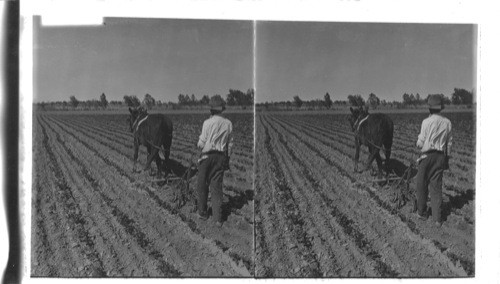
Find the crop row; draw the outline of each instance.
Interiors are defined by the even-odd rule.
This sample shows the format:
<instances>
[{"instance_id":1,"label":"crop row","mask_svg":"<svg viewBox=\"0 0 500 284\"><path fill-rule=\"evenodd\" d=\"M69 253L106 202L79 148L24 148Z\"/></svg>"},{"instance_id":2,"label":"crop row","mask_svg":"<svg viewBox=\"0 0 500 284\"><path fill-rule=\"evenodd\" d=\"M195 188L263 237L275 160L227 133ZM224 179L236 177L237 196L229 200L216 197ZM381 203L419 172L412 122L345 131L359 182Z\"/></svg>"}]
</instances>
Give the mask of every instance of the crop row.
<instances>
[{"instance_id":1,"label":"crop row","mask_svg":"<svg viewBox=\"0 0 500 284\"><path fill-rule=\"evenodd\" d=\"M307 124L301 123L297 121L289 121L289 119L283 119L283 117L278 117L283 123L287 123L288 127L293 127L298 128L312 137L314 137L326 145L330 147L332 151L338 152L339 156L338 158L346 161L352 157L354 152L353 141L354 137L343 137L334 132ZM474 174L471 170L470 164L465 164L457 159L452 159L451 162L452 171L445 172L445 179L449 179L451 183L455 184L454 179L460 179L460 183L456 183L456 187L449 187L449 189L453 191L457 188L463 187L463 193L467 190L469 186L473 186ZM416 152L404 151L412 146L410 145L401 145L396 141L393 147L393 153L392 157L405 161L410 161L416 158ZM365 155L360 157L361 162L366 160L366 149L365 151ZM464 183L465 181L469 183Z\"/></svg>"},{"instance_id":2,"label":"crop row","mask_svg":"<svg viewBox=\"0 0 500 284\"><path fill-rule=\"evenodd\" d=\"M273 119L272 125L282 125L284 132L286 128L287 135L287 139L280 142L284 144L284 141L293 141L296 139L291 139L291 136L297 139L297 142L293 142L293 145L299 145L302 143L304 143L306 147L300 146L302 147L297 148L298 153L303 153L305 149L310 149L304 152L308 153L308 151L313 151L313 152L304 156L305 157L315 157L314 161L319 161L318 159L326 161L330 166L325 167L331 170L338 170L343 176L347 177L350 182L355 182L356 177L349 172L345 171L343 165L339 164L334 161L343 161L334 157L330 158L332 154L328 152L330 151L318 150L325 147L320 144L316 144L318 142L311 138L308 138L309 135L305 135L304 128L296 131L289 132L296 126L295 122L293 125L285 124L284 125L282 121L278 122ZM415 228L411 231L417 235L420 233L416 230L413 222L408 220L405 216L399 215L399 219L403 221L409 222L408 225L411 228ZM378 196L374 196L379 200L376 202L379 206L381 205L377 203L384 203ZM392 206L387 207L389 213L393 214L394 210L391 208ZM317 169L313 161L310 168L313 169ZM322 181L325 177L321 178L321 177L317 179ZM308 176L304 172L301 176ZM288 145L292 145L292 143L288 143ZM329 177L333 176L331 173ZM307 142L308 139L311 142ZM319 146L321 148L315 148ZM336 168L332 168L333 165Z\"/></svg>"},{"instance_id":3,"label":"crop row","mask_svg":"<svg viewBox=\"0 0 500 284\"><path fill-rule=\"evenodd\" d=\"M342 269L347 269L346 264L352 261L358 264L349 269L353 270L346 272L361 275L366 272L355 270L359 266L365 266L365 269L369 271L367 275L383 275L387 276L391 275L395 276L394 272L381 260L379 255L372 249L370 243L355 225L350 218L337 207L333 205L317 190L311 190L318 186L317 181L313 178L311 173L298 157L299 153L292 151L287 142L280 131L268 125L271 132L278 135L277 140L284 148L278 153L283 157L282 166L283 170L290 172L288 179L294 190L292 195L297 195L303 210L299 213L309 221L306 227L313 227L308 232L318 234L309 236L315 240L320 239L323 246L327 246L319 249L315 252L329 251L332 255L328 256L336 262L335 269L336 276L341 276L343 273ZM348 247L351 253L346 253L343 249ZM323 267L323 269L328 269L328 265Z\"/></svg>"},{"instance_id":4,"label":"crop row","mask_svg":"<svg viewBox=\"0 0 500 284\"><path fill-rule=\"evenodd\" d=\"M356 214L359 210L354 209L359 206L363 208L370 207L366 205L354 204L350 210L346 208L346 212L356 212ZM346 202L351 198L346 197L344 197L339 200L340 204L346 203ZM375 228L379 228L381 234L384 234L385 230L381 228L385 227L381 223L379 226L375 226ZM369 216L361 216L357 219L359 220L369 220ZM397 244L399 240L397 237L395 240L391 242L392 247L393 246L397 246ZM352 200L360 199L360 197L355 195L354 197L351 197ZM309 145L312 149L318 153L314 146L313 145ZM337 181L333 183L333 185L341 183L341 181ZM418 231L416 230L411 231L416 234L418 237ZM344 191L337 191L339 195L340 194L344 193ZM409 226L413 227L412 226L411 221L410 220ZM369 228L367 224L364 229ZM331 180L332 175L326 175L330 177ZM432 250L434 249L431 245L430 249ZM362 212L366 212L363 210L359 211ZM310 165L312 166L315 164L313 163ZM320 180L325 178L321 177ZM334 178L337 175L333 175ZM296 138L300 139L299 137ZM301 141L304 142L306 141ZM330 179L325 179L328 180ZM389 213L391 212L386 212ZM397 226L400 227L402 226Z\"/></svg>"},{"instance_id":5,"label":"crop row","mask_svg":"<svg viewBox=\"0 0 500 284\"><path fill-rule=\"evenodd\" d=\"M112 143L121 144L130 149L130 156L133 145L133 139L131 133L124 131L114 130L117 129L115 125L104 120L98 120L95 118L91 121L87 121L89 120L88 116L84 116L85 120L81 119L74 121L67 121L66 117L64 121L79 128L84 128L86 132L94 134L97 139L101 138L106 138L112 141ZM176 158L184 157L182 160L188 161L197 151L194 146L197 139L197 137L183 131L175 131L171 152ZM252 165L253 151L248 150L240 141L236 141L232 162L236 162L234 168L238 170L243 170L243 166L239 165L241 164L249 166ZM145 149L141 146L141 155L145 155Z\"/></svg>"},{"instance_id":6,"label":"crop row","mask_svg":"<svg viewBox=\"0 0 500 284\"><path fill-rule=\"evenodd\" d=\"M73 179L72 184L82 185L71 191L75 192L86 193L90 188L93 193L98 195L100 203L104 200L103 209L94 208L86 214L91 216L96 212L105 212L104 216L111 215L113 217L115 232L126 232L118 243L130 244L131 240L135 241L134 245L129 245L131 251L127 257L122 257L125 259L136 259L132 262L138 264L152 262L149 258L158 263L158 273L154 270L149 270L143 271L144 275L158 275L175 276L180 274L168 264L164 262L163 254L156 249L152 247L151 242L137 225L134 219L140 220L140 217L132 217L139 213L139 209L130 211L129 208L137 208L137 206L132 207L133 202L129 206L121 203L131 199L114 197L113 194L113 184L119 184L119 180L105 180L110 179L117 175L109 171L102 171L101 167L95 167L99 165L99 160L92 157L84 148L73 146L69 146L61 140L59 133L61 133L61 129L53 129L59 143L60 144L56 144L60 150L61 159L66 159L66 169L71 172ZM72 141L69 145L78 145L78 140L67 137L65 137L68 141ZM92 204L80 199L80 202L73 202L76 204ZM108 227L104 225L100 229L105 231ZM148 221L153 225L153 218L149 218ZM116 233L110 232L105 235L116 235ZM127 250L121 247L121 251L127 251ZM96 168L101 170L94 172ZM123 202L114 202L118 200ZM123 184L120 188L124 188ZM127 210L127 214L123 212Z\"/></svg>"},{"instance_id":7,"label":"crop row","mask_svg":"<svg viewBox=\"0 0 500 284\"><path fill-rule=\"evenodd\" d=\"M65 124L68 128L72 127L95 140L105 144L108 147L127 157L127 160L131 158L133 145L132 136L128 133L122 136L118 136L105 129L101 129L97 127L85 124L76 123L72 121L68 121L57 118L55 121ZM171 151L171 158L178 159L182 162L186 162L189 164L196 151L184 138L180 137L174 139ZM252 164L248 157L248 154L242 152L240 149L236 148L231 163L234 169L243 173L249 172ZM140 157L143 161L147 155L144 147L141 147Z\"/></svg>"},{"instance_id":8,"label":"crop row","mask_svg":"<svg viewBox=\"0 0 500 284\"><path fill-rule=\"evenodd\" d=\"M158 206L159 200L154 192L146 188L147 195L141 194L142 198L132 198L126 200L137 200L128 205L120 203L115 204L117 200L123 199L123 194L128 195L134 193L123 189L130 188L140 192L142 188L134 188L134 184L137 180L135 176L130 175L129 169L126 165L132 163L123 163L126 157L121 157L125 151L117 147L118 153L110 149L108 144L99 142L91 137L88 132L82 132L75 130L73 125L50 119L45 124L53 128L59 144L66 145L65 151L56 151L65 153L68 163L67 169L79 169L80 173L73 175L83 177L84 183L90 184L99 195L99 199L104 201L117 222L122 225L130 238L139 240L136 244L142 250L149 251L149 255L157 256L159 271L168 271L168 263L162 263L159 259L163 259L164 254L158 250L153 248L152 240L162 239L157 237L164 234L167 232L156 232L149 229L158 227L158 222L166 221L156 220L144 229L143 221L139 223L135 220L148 220L150 211L133 211L129 209L139 207L135 203L139 200L146 203L156 200L154 206ZM191 223L190 218L184 215L178 223ZM220 251L225 251L224 245L215 243L212 245ZM227 256L229 263L234 259L238 259L238 254L233 257ZM169 209L167 213L174 215L180 213ZM83 184L80 190L84 192L88 185ZM151 204L144 207L140 205L139 208L151 208ZM146 275L155 275L150 270ZM245 261L251 265L250 257ZM175 275L175 269L173 274L162 273L164 275ZM156 237L145 237L151 234ZM108 143L115 145L117 141ZM83 201L79 204L89 204ZM75 177L74 184L78 183ZM56 142L55 146L60 147Z\"/></svg>"},{"instance_id":9,"label":"crop row","mask_svg":"<svg viewBox=\"0 0 500 284\"><path fill-rule=\"evenodd\" d=\"M453 138L455 146L453 151L464 155L469 154L473 157L475 143L473 130L474 120L470 113L445 114L451 120L453 127ZM401 139L404 144L414 144L419 133L422 120L428 115L425 114L390 114L389 116L393 119L395 128L394 132L395 140ZM295 116L294 119L300 121L309 123L331 131L335 133L351 133L347 115L331 114L333 115L307 115ZM288 121L293 116L284 115Z\"/></svg>"},{"instance_id":10,"label":"crop row","mask_svg":"<svg viewBox=\"0 0 500 284\"><path fill-rule=\"evenodd\" d=\"M344 172L344 175L348 177L353 182L358 180L359 176L349 171L345 171L345 163L348 159L345 154L349 149L340 143L336 143L334 135L328 136L325 140L324 134L319 136L314 131L310 131L307 127L300 127L300 125L296 123L291 123L279 117L281 123L285 123L287 128L292 129L297 128L301 130L296 134L299 135L306 134L311 137L321 145L322 151L317 154L321 156L328 155L332 155L332 161L342 161L344 165L340 170ZM455 204L460 207L472 200L471 192L467 185L463 183L459 185L454 184L445 186L445 194L448 194L451 200L447 203L448 205L453 202L460 201L459 204ZM458 212L455 209L454 213ZM472 184L468 185L472 187Z\"/></svg>"},{"instance_id":11,"label":"crop row","mask_svg":"<svg viewBox=\"0 0 500 284\"><path fill-rule=\"evenodd\" d=\"M474 168L454 159L451 162L451 170L445 172L444 181L444 192L449 200L444 205L443 212L446 214L453 213L461 215L468 223L472 224L473 215L474 179ZM301 123L296 121L290 122L288 118L284 120L282 116L275 116L280 121L286 124L289 129L298 128L303 133L318 140L321 144L330 147L322 152L335 156L334 159L345 162L350 159L347 153L354 153L352 139L350 144L342 138L339 139L337 135L320 128L315 128L310 125ZM406 156L404 152L395 153L397 158L399 156L406 161ZM350 173L346 173L353 181L359 177ZM366 159L361 156L361 160ZM465 211L460 214L459 211Z\"/></svg>"},{"instance_id":12,"label":"crop row","mask_svg":"<svg viewBox=\"0 0 500 284\"><path fill-rule=\"evenodd\" d=\"M55 173L64 171L72 171L75 169L74 165L69 165L71 167L68 167L68 161L62 154L61 145L56 144L57 140L53 138L56 136L51 132L52 141L51 146L47 146L47 153L57 153L57 156L54 155L46 161L48 162L51 161L53 166L50 168L51 172L55 172ZM61 176L58 183L65 184L65 188L59 188L60 192L64 192L68 193L71 192L73 196L77 195L80 190L73 188L72 184L76 185L82 181L78 178L72 180L71 177L67 177L68 173L66 172L66 174ZM58 200L57 205L66 204L66 203L73 204L77 206L82 203L78 203L73 200ZM73 242L71 246L75 252L77 248L81 245L77 242ZM85 273L83 266L78 268L80 273L83 275L87 274ZM66 228L66 232L70 232L73 226L69 224ZM64 254L58 249L54 250L55 255L60 254ZM96 225L90 224L83 224L87 227L93 227ZM66 214L67 210L61 209L62 214ZM80 208L75 212L83 212ZM93 247L97 248L101 248L95 245ZM54 150L50 150L53 146ZM58 239L64 240L64 238L60 238ZM61 273L65 273L64 269ZM50 187L43 187L46 188L52 188ZM94 236L95 239L98 236ZM119 249L123 251L123 248ZM83 203L85 205L88 203ZM96 220L91 220L94 222ZM47 128L47 125L44 126Z\"/></svg>"},{"instance_id":13,"label":"crop row","mask_svg":"<svg viewBox=\"0 0 500 284\"><path fill-rule=\"evenodd\" d=\"M66 125L65 131L69 131L70 135L77 135L75 136L80 142L89 141L85 143L88 148L93 150L98 156L102 155L106 155L103 159L107 162L108 166L115 168L119 171L119 175L129 178L130 182L135 182L139 176L134 176L130 174L131 170L131 163L126 163L129 167L121 168L125 165L121 162L126 157L119 157L127 154L122 152L117 155L112 151L108 151L111 149L118 150L115 143L109 143L109 144L105 141L99 141L100 137L99 135L94 137L85 132L81 132L71 128L72 125ZM195 223L190 222L188 217L180 212L173 211L172 214L180 214L181 218L188 223L192 225ZM247 264L251 264L251 258L247 257L239 256L235 253L235 257L239 259L244 259ZM223 238L219 240L222 241L219 245L223 250L226 250L225 247L228 241ZM150 196L153 192L149 192ZM96 149L103 149L101 150L94 150ZM218 239L222 237L219 235ZM148 190L146 187L146 193Z\"/></svg>"}]
</instances>

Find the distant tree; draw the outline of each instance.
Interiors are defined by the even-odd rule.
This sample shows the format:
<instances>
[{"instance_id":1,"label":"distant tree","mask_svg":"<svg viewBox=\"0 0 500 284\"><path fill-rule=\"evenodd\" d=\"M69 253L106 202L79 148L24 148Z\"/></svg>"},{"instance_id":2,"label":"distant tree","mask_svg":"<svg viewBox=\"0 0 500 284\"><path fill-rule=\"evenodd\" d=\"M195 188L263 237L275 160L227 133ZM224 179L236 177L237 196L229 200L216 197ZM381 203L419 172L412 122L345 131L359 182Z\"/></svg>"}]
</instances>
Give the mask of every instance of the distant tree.
<instances>
[{"instance_id":1,"label":"distant tree","mask_svg":"<svg viewBox=\"0 0 500 284\"><path fill-rule=\"evenodd\" d=\"M333 103L330 96L328 92L327 92L324 97L324 103L327 109L330 109Z\"/></svg>"},{"instance_id":2,"label":"distant tree","mask_svg":"<svg viewBox=\"0 0 500 284\"><path fill-rule=\"evenodd\" d=\"M416 105L420 105L422 104L422 100L418 92L415 96L415 103Z\"/></svg>"},{"instance_id":3,"label":"distant tree","mask_svg":"<svg viewBox=\"0 0 500 284\"><path fill-rule=\"evenodd\" d=\"M452 104L456 105L463 104L467 105L471 105L473 101L473 93L469 91L464 89L454 88L454 92L452 93L451 100Z\"/></svg>"},{"instance_id":4,"label":"distant tree","mask_svg":"<svg viewBox=\"0 0 500 284\"><path fill-rule=\"evenodd\" d=\"M410 95L406 93L404 93L402 97L403 99L403 105L407 105L405 106L411 105L411 102Z\"/></svg>"},{"instance_id":5,"label":"distant tree","mask_svg":"<svg viewBox=\"0 0 500 284\"><path fill-rule=\"evenodd\" d=\"M414 93L410 94L409 99L409 101L410 105L415 106L416 104L416 99L414 95L412 94Z\"/></svg>"},{"instance_id":6,"label":"distant tree","mask_svg":"<svg viewBox=\"0 0 500 284\"><path fill-rule=\"evenodd\" d=\"M108 105L108 100L107 102L106 96L103 92L100 97L100 104L103 109L106 109Z\"/></svg>"},{"instance_id":7,"label":"distant tree","mask_svg":"<svg viewBox=\"0 0 500 284\"><path fill-rule=\"evenodd\" d=\"M449 97L445 96L442 94L436 94L434 95L439 95L441 98L443 102L443 104L448 105L452 104L451 103L451 101ZM426 99L426 104L428 100L431 95L432 95L434 94L429 94Z\"/></svg>"},{"instance_id":8,"label":"distant tree","mask_svg":"<svg viewBox=\"0 0 500 284\"><path fill-rule=\"evenodd\" d=\"M155 100L151 95L147 93L144 97L143 102L143 103L146 107L147 109L151 109L155 104Z\"/></svg>"},{"instance_id":9,"label":"distant tree","mask_svg":"<svg viewBox=\"0 0 500 284\"><path fill-rule=\"evenodd\" d=\"M247 105L252 105L254 104L254 100L255 90L252 88L251 88L247 90L246 95L246 101Z\"/></svg>"},{"instance_id":10,"label":"distant tree","mask_svg":"<svg viewBox=\"0 0 500 284\"><path fill-rule=\"evenodd\" d=\"M236 97L235 93L230 90L226 97L227 104L228 106L232 106L236 105Z\"/></svg>"},{"instance_id":11,"label":"distant tree","mask_svg":"<svg viewBox=\"0 0 500 284\"><path fill-rule=\"evenodd\" d=\"M131 100L133 104L133 106L138 107L136 106L140 106L141 103L138 97L134 95L135 96L131 96Z\"/></svg>"},{"instance_id":12,"label":"distant tree","mask_svg":"<svg viewBox=\"0 0 500 284\"><path fill-rule=\"evenodd\" d=\"M190 98L190 104L192 105L196 105L198 104L198 100L197 100L195 95L193 93Z\"/></svg>"},{"instance_id":13,"label":"distant tree","mask_svg":"<svg viewBox=\"0 0 500 284\"><path fill-rule=\"evenodd\" d=\"M79 101L77 100L75 96L70 96L70 103L73 108L76 109L79 104Z\"/></svg>"},{"instance_id":14,"label":"distant tree","mask_svg":"<svg viewBox=\"0 0 500 284\"><path fill-rule=\"evenodd\" d=\"M130 107L132 106L131 101L131 97L127 95L124 95L123 98L123 100L125 104L126 105Z\"/></svg>"},{"instance_id":15,"label":"distant tree","mask_svg":"<svg viewBox=\"0 0 500 284\"><path fill-rule=\"evenodd\" d=\"M96 99L92 99L92 100L87 101L87 103L90 109L98 110L99 109L103 106L101 106L101 101Z\"/></svg>"},{"instance_id":16,"label":"distant tree","mask_svg":"<svg viewBox=\"0 0 500 284\"><path fill-rule=\"evenodd\" d=\"M294 96L293 99L294 101L294 105L298 108L300 108L302 106L303 102L300 98L299 96Z\"/></svg>"},{"instance_id":17,"label":"distant tree","mask_svg":"<svg viewBox=\"0 0 500 284\"><path fill-rule=\"evenodd\" d=\"M443 103L446 105L450 105L451 103L451 99L447 96L442 95Z\"/></svg>"},{"instance_id":18,"label":"distant tree","mask_svg":"<svg viewBox=\"0 0 500 284\"><path fill-rule=\"evenodd\" d=\"M208 105L210 100L209 96L208 95L204 95L200 100L200 104L204 105Z\"/></svg>"},{"instance_id":19,"label":"distant tree","mask_svg":"<svg viewBox=\"0 0 500 284\"><path fill-rule=\"evenodd\" d=\"M187 95L179 94L178 99L178 104L181 105L187 105L187 104L189 101L189 96Z\"/></svg>"},{"instance_id":20,"label":"distant tree","mask_svg":"<svg viewBox=\"0 0 500 284\"><path fill-rule=\"evenodd\" d=\"M374 93L370 93L368 99L367 98L367 103L371 108L376 109L380 104L380 100Z\"/></svg>"},{"instance_id":21,"label":"distant tree","mask_svg":"<svg viewBox=\"0 0 500 284\"><path fill-rule=\"evenodd\" d=\"M253 103L253 98L254 94L253 89L251 89L247 90L247 93L243 93L242 91L233 89L229 89L229 94L227 94L227 100L226 100L228 105L234 105L245 106L252 105Z\"/></svg>"},{"instance_id":22,"label":"distant tree","mask_svg":"<svg viewBox=\"0 0 500 284\"><path fill-rule=\"evenodd\" d=\"M365 105L365 102L361 95L357 94L358 95L348 95L347 100L348 98L349 103L353 106L361 106Z\"/></svg>"},{"instance_id":23,"label":"distant tree","mask_svg":"<svg viewBox=\"0 0 500 284\"><path fill-rule=\"evenodd\" d=\"M212 96L211 97L209 101L212 100L216 100L221 101L225 104L227 104L227 102L223 99L221 95L217 94L216 94Z\"/></svg>"},{"instance_id":24,"label":"distant tree","mask_svg":"<svg viewBox=\"0 0 500 284\"><path fill-rule=\"evenodd\" d=\"M131 96L125 95L123 98L123 99L125 103L128 107L136 107L140 105L140 100L136 97L138 96Z\"/></svg>"}]
</instances>

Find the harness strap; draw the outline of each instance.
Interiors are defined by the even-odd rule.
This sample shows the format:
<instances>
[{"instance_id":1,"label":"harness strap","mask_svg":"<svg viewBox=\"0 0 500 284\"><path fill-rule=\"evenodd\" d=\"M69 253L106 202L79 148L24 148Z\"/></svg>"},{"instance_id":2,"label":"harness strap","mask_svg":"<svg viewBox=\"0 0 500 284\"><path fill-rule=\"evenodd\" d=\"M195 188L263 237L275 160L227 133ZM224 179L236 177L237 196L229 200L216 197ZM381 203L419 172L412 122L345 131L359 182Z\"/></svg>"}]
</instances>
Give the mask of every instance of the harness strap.
<instances>
[{"instance_id":1,"label":"harness strap","mask_svg":"<svg viewBox=\"0 0 500 284\"><path fill-rule=\"evenodd\" d=\"M359 131L359 129L362 123L368 119L369 115L368 115L360 121L359 122L357 125L356 131Z\"/></svg>"},{"instance_id":2,"label":"harness strap","mask_svg":"<svg viewBox=\"0 0 500 284\"><path fill-rule=\"evenodd\" d=\"M147 114L144 118L139 121L138 122L139 118L139 116L136 120L133 125L134 133L137 132L137 131L139 127L148 117L148 116Z\"/></svg>"},{"instance_id":3,"label":"harness strap","mask_svg":"<svg viewBox=\"0 0 500 284\"><path fill-rule=\"evenodd\" d=\"M359 117L358 119L355 123L354 125L356 126L356 130L354 134L356 138L357 137L360 138L359 133L359 129L363 122L364 122L368 119L369 115L368 113L368 115L359 121ZM372 146L380 150L384 151L386 149L384 148L374 144L373 142L367 139L366 142L367 142Z\"/></svg>"},{"instance_id":4,"label":"harness strap","mask_svg":"<svg viewBox=\"0 0 500 284\"><path fill-rule=\"evenodd\" d=\"M140 125L145 121L146 121L149 115L147 115L139 121L140 117L137 118L133 125L134 132L134 136L136 134L138 130ZM151 146L159 150L159 154L162 159L165 159L164 153L165 151L166 150L161 147L156 145L147 139L144 140Z\"/></svg>"}]
</instances>

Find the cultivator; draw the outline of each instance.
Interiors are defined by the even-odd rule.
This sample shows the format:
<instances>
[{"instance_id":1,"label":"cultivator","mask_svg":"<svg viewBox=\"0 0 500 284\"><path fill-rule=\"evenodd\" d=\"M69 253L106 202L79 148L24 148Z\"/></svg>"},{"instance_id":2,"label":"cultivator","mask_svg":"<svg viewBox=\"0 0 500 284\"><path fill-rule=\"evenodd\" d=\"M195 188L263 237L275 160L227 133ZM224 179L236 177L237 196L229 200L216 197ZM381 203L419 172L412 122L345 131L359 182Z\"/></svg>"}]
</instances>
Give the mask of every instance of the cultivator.
<instances>
[{"instance_id":1,"label":"cultivator","mask_svg":"<svg viewBox=\"0 0 500 284\"><path fill-rule=\"evenodd\" d=\"M195 208L196 206L196 196L193 189L189 186L192 182L198 171L197 162L191 159L189 166L185 166L181 163L175 160L169 159L168 164L170 171L165 178L157 179L151 181L152 183L157 185L161 188L167 187L171 189L173 194L171 202L175 204L176 208L178 209L186 205L187 201L192 201Z\"/></svg>"},{"instance_id":2,"label":"cultivator","mask_svg":"<svg viewBox=\"0 0 500 284\"><path fill-rule=\"evenodd\" d=\"M416 199L415 192L410 188L410 184L412 179L416 175L417 171L417 167L415 162L410 162L409 167L400 162L395 160L390 161L394 164L390 169L390 173L386 178L373 180L372 183L376 186L390 191L391 197L390 201L397 206L396 208L400 209L410 201L413 206L413 211L417 210L416 209Z\"/></svg>"}]
</instances>

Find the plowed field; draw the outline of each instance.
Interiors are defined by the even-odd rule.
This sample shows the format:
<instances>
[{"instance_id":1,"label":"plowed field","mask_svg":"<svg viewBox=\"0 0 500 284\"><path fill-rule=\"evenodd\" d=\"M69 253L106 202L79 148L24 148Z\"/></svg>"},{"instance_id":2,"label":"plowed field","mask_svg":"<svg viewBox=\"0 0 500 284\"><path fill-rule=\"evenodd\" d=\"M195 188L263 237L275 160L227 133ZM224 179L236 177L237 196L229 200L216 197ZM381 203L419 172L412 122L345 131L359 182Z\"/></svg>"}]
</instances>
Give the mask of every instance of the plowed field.
<instances>
[{"instance_id":1,"label":"plowed field","mask_svg":"<svg viewBox=\"0 0 500 284\"><path fill-rule=\"evenodd\" d=\"M473 276L475 272L475 219L474 215L475 175L475 120L472 112L464 113L444 113L453 123L454 142L450 170L445 172L444 179L442 216L446 220L441 228L434 228L430 219L426 221L419 220L412 212L412 205L408 204L399 210L391 201L391 189L372 186L370 173L357 174L353 172L354 139L345 114L258 113L256 120L256 142L255 213L256 277L462 277ZM418 151L414 145L420 130L421 122L428 114L390 114L395 123L395 130L392 157L406 164L417 157ZM360 161L365 162L367 157L366 151L361 154Z\"/></svg>"},{"instance_id":2,"label":"plowed field","mask_svg":"<svg viewBox=\"0 0 500 284\"><path fill-rule=\"evenodd\" d=\"M235 133L235 150L231 159L230 170L225 177L223 215L227 219L222 228L216 228L210 220L204 221L197 219L188 204L177 210L172 201L172 188L152 183L148 173L132 173L133 140L126 121L127 115L54 113L35 113L33 127L33 166L31 258L31 275L46 277L177 277L224 276L247 277L253 273L253 114L229 114L228 118L232 120ZM209 116L205 114L174 114L170 116L174 124L174 135L171 158L188 166L193 154L198 153L196 145L203 121ZM144 165L146 157L145 149L141 146L140 163ZM196 185L196 179L192 179L191 188Z\"/></svg>"}]
</instances>

